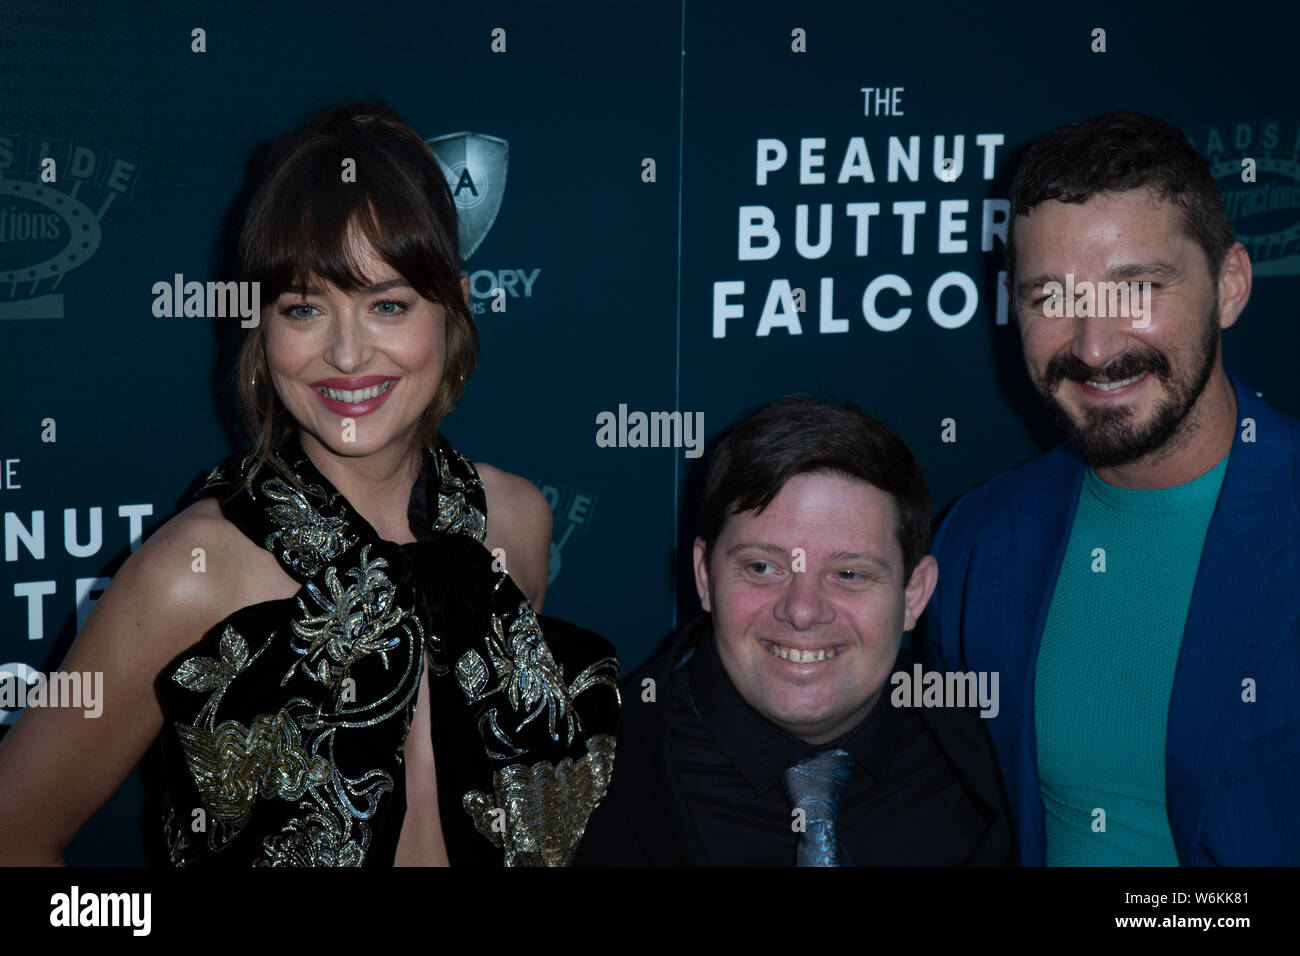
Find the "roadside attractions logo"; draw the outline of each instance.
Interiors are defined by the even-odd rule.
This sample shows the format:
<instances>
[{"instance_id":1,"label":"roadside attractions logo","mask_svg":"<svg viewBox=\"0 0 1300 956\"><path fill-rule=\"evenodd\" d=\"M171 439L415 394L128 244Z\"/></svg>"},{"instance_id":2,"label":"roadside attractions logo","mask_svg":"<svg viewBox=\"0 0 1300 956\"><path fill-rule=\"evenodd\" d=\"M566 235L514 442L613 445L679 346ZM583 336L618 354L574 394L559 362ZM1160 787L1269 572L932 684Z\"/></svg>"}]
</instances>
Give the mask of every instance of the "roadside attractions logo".
<instances>
[{"instance_id":1,"label":"roadside attractions logo","mask_svg":"<svg viewBox=\"0 0 1300 956\"><path fill-rule=\"evenodd\" d=\"M461 256L468 261L485 240L495 222L502 205L507 179L509 146L506 140L490 135L471 132L459 132L425 139L442 168L457 207ZM532 298L534 285L540 273L540 268L485 268L469 272L472 300L471 307L476 316L489 312L507 312L510 298Z\"/></svg>"},{"instance_id":2,"label":"roadside attractions logo","mask_svg":"<svg viewBox=\"0 0 1300 956\"><path fill-rule=\"evenodd\" d=\"M141 170L140 163L110 151L44 135L0 132L0 319L60 319L64 317L63 278L90 259L100 247L103 219L118 197L131 198Z\"/></svg>"},{"instance_id":3,"label":"roadside attractions logo","mask_svg":"<svg viewBox=\"0 0 1300 956\"><path fill-rule=\"evenodd\" d=\"M1248 249L1254 276L1300 275L1300 121L1293 119L1231 121L1187 130L1188 141L1208 160L1212 174L1220 187L1236 238Z\"/></svg>"},{"instance_id":4,"label":"roadside attractions logo","mask_svg":"<svg viewBox=\"0 0 1300 956\"><path fill-rule=\"evenodd\" d=\"M574 488L563 485L551 485L535 481L551 508L554 520L552 541L550 546L549 559L548 586L555 581L562 567L562 550L576 529L585 532L589 529L598 501L598 496L584 493Z\"/></svg>"}]
</instances>

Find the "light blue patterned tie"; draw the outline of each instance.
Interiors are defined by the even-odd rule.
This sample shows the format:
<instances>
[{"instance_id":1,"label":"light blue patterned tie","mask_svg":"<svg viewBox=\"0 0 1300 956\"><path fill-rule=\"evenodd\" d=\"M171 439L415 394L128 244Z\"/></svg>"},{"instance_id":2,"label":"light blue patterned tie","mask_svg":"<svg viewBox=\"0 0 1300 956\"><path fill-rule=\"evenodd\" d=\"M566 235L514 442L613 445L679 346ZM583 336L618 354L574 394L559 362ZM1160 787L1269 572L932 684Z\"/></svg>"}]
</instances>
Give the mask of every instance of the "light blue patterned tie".
<instances>
[{"instance_id":1,"label":"light blue patterned tie","mask_svg":"<svg viewBox=\"0 0 1300 956\"><path fill-rule=\"evenodd\" d=\"M814 753L785 771L784 784L792 809L803 809L805 829L798 839L797 866L839 866L852 865L838 840L837 823L839 804L852 773L854 759L845 751L836 749Z\"/></svg>"}]
</instances>

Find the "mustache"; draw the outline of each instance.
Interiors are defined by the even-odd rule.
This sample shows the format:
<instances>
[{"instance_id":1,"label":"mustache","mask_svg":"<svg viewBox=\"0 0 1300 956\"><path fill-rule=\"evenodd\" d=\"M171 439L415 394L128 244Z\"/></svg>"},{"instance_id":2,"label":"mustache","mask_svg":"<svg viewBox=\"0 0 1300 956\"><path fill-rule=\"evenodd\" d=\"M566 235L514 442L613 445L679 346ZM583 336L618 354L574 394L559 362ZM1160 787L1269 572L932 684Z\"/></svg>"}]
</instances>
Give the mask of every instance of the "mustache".
<instances>
[{"instance_id":1,"label":"mustache","mask_svg":"<svg viewBox=\"0 0 1300 956\"><path fill-rule=\"evenodd\" d=\"M1141 352L1127 352L1100 368L1090 366L1072 354L1061 355L1051 360L1044 371L1043 384L1046 389L1052 389L1061 381L1067 379L1077 382L1097 381L1104 382L1118 381L1150 372L1163 379L1168 377L1170 369L1169 363L1165 356L1153 349Z\"/></svg>"}]
</instances>

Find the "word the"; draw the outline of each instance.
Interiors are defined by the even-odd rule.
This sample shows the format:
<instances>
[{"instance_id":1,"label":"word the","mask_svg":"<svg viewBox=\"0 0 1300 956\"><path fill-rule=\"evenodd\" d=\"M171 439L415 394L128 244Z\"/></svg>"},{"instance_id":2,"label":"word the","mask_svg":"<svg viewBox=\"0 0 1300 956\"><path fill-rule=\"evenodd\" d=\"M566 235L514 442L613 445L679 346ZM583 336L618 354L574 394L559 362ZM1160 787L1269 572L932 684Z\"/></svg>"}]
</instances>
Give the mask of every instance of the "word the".
<instances>
[{"instance_id":1,"label":"word the","mask_svg":"<svg viewBox=\"0 0 1300 956\"><path fill-rule=\"evenodd\" d=\"M871 116L873 95L875 100L875 115L898 116L904 116L901 106L902 95L905 87L864 87L859 89L864 95L864 116Z\"/></svg>"}]
</instances>

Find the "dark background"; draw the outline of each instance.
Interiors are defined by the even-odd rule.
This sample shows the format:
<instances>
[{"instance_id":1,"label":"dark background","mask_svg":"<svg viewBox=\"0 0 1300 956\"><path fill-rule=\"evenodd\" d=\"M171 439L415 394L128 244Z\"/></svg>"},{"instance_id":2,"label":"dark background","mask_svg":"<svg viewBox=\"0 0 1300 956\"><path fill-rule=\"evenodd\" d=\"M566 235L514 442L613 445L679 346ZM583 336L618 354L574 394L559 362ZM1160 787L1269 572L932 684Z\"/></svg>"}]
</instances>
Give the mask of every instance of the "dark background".
<instances>
[{"instance_id":1,"label":"dark background","mask_svg":"<svg viewBox=\"0 0 1300 956\"><path fill-rule=\"evenodd\" d=\"M258 151L320 110L356 98L383 98L425 138L469 130L509 141L509 165L501 211L465 271L539 270L530 292L495 314L480 296L480 371L443 429L462 453L527 477L546 491L556 517L546 612L608 635L628 672L698 607L687 565L705 462L676 449L596 447L596 414L616 410L703 412L709 440L753 409L791 391L854 401L901 433L927 472L937 513L970 487L1039 453L1057 441L1024 377L1015 325L997 325L996 298L1003 243L981 251L982 202L1004 198L1015 160L1033 138L1059 124L1120 108L1156 114L1181 127L1215 163L1221 187L1241 189L1240 158L1260 159L1259 186L1300 187L1295 8L1246 3L973 5L737 2L539 4L486 2L263 4L0 3L0 213L47 213L35 201L5 193L6 183L38 184L41 155L59 159L59 189L96 215L101 236L68 272L31 281L25 272L77 239L63 219L44 239L0 228L0 459L14 460L0 493L6 555L0 571L0 664L56 669L90 604L77 611L78 581L93 600L133 548L120 505L151 505L145 536L169 518L194 480L239 446L219 390L232 321L153 317L154 282L219 279L230 214ZM1257 268L1252 302L1224 340L1226 363L1279 410L1300 415L1296 335L1300 201L1233 221ZM66 849L70 864L142 863L155 829L149 759ZM925 306L930 283L951 270L972 277L980 304L960 328L940 328ZM739 207L754 205L771 209L782 248L769 260L738 259ZM882 333L862 318L861 295L873 278L894 273L911 285L911 297L882 294L879 311L913 310L900 329ZM783 279L808 294L798 336L784 326L756 335L770 287ZM808 204L815 240L820 203L832 204L831 248L819 258L795 251L795 207ZM939 201L966 199L966 253L939 254ZM889 138L920 136L920 176L887 181ZM744 281L743 314L713 336L714 282ZM965 136L964 169L953 183L934 175L933 137ZM85 543L93 507L102 509L102 544L91 556L73 558L63 544L65 508ZM834 181L853 136L863 136L876 182ZM862 87L902 87L902 116L865 116ZM799 184L800 138L823 137L823 184ZM847 203L876 202L867 256L856 256ZM758 139L782 139L789 152L785 167L756 184ZM910 255L903 252L898 201L925 201ZM834 279L834 317L849 320L845 332L819 332L822 279ZM14 587L46 581L40 632L29 629L29 603ZM16 534L44 512L45 557L34 558ZM984 179L979 134L1001 134L992 179ZM943 419L956 419L957 442L940 441ZM1090 52L1095 27L1106 29L1106 53ZM191 52L193 28L206 30L206 53ZM490 51L494 28L506 30L506 53ZM42 420L56 421L57 442L41 441ZM806 31L806 52L791 51L794 29ZM642 181L644 159L655 160L655 182ZM955 313L962 297L952 290L940 302Z\"/></svg>"}]
</instances>

